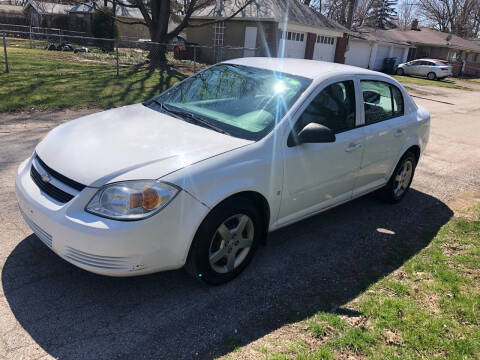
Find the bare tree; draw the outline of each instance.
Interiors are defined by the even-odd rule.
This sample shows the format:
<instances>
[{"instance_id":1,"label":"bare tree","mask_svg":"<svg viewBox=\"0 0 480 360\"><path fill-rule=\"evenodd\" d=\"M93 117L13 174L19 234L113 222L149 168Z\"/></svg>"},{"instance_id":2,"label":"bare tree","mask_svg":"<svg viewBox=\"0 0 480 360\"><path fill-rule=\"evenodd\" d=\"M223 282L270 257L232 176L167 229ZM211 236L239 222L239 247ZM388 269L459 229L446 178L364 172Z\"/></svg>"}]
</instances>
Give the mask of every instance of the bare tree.
<instances>
[{"instance_id":1,"label":"bare tree","mask_svg":"<svg viewBox=\"0 0 480 360\"><path fill-rule=\"evenodd\" d=\"M166 46L157 44L165 44L178 35L187 27L197 27L209 25L221 21L226 21L234 17L246 8L254 0L239 0L230 3L235 4L237 10L225 18L193 24L190 23L191 17L195 11L199 10L211 5L222 6L223 0L106 0L116 6L121 6L127 8L136 8L142 13L143 21L130 21L126 22L116 17L116 21L125 23L129 25L136 24L144 24L148 28L151 40L154 44L150 44L150 54L149 56L151 64L163 66L167 63L166 58ZM170 31L168 30L169 24L174 23L178 24Z\"/></svg>"},{"instance_id":2,"label":"bare tree","mask_svg":"<svg viewBox=\"0 0 480 360\"><path fill-rule=\"evenodd\" d=\"M373 3L374 0L358 0L355 8L353 22L354 26L359 27L363 25L368 13L371 10Z\"/></svg>"},{"instance_id":3,"label":"bare tree","mask_svg":"<svg viewBox=\"0 0 480 360\"><path fill-rule=\"evenodd\" d=\"M350 29L353 26L361 26L367 14L371 8L374 0L301 0L304 4L308 5L315 10L321 13L325 16L336 21Z\"/></svg>"},{"instance_id":4,"label":"bare tree","mask_svg":"<svg viewBox=\"0 0 480 360\"><path fill-rule=\"evenodd\" d=\"M479 0L423 0L418 3L420 11L428 25L444 32L450 32L459 36L467 38L477 36L480 29L480 15L480 4Z\"/></svg>"},{"instance_id":5,"label":"bare tree","mask_svg":"<svg viewBox=\"0 0 480 360\"><path fill-rule=\"evenodd\" d=\"M417 18L416 9L417 11L416 4L411 0L401 0L398 6L398 21L400 29L404 30L409 29L414 19Z\"/></svg>"}]
</instances>

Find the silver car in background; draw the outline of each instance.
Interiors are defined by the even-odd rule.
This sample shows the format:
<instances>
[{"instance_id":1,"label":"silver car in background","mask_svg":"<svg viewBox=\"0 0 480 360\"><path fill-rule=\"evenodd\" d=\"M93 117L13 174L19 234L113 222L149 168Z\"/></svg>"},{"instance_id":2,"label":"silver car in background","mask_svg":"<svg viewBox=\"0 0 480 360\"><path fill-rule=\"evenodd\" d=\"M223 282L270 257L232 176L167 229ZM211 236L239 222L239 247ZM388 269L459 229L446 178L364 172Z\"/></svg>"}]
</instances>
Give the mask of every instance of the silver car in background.
<instances>
[{"instance_id":1,"label":"silver car in background","mask_svg":"<svg viewBox=\"0 0 480 360\"><path fill-rule=\"evenodd\" d=\"M398 65L396 72L397 75L412 75L417 76L426 77L431 80L442 79L452 75L452 68L450 64L444 60L432 59L419 59Z\"/></svg>"}]
</instances>

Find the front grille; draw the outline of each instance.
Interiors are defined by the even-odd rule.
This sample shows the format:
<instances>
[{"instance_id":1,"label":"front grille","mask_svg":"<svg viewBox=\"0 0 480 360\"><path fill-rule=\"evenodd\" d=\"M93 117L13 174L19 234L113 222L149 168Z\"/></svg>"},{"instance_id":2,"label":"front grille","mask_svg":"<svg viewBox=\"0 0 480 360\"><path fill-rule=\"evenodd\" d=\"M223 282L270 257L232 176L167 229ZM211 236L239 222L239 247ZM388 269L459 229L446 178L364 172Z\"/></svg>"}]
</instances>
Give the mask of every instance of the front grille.
<instances>
[{"instance_id":1,"label":"front grille","mask_svg":"<svg viewBox=\"0 0 480 360\"><path fill-rule=\"evenodd\" d=\"M43 181L40 175L32 164L30 174L32 179L39 188L43 192L54 199L62 203L65 203L71 200L74 196L54 186L48 182Z\"/></svg>"},{"instance_id":2,"label":"front grille","mask_svg":"<svg viewBox=\"0 0 480 360\"><path fill-rule=\"evenodd\" d=\"M70 187L79 191L82 191L86 186L71 179L57 172L49 167L42 161L38 155L34 155L36 159L47 173Z\"/></svg>"},{"instance_id":3,"label":"front grille","mask_svg":"<svg viewBox=\"0 0 480 360\"><path fill-rule=\"evenodd\" d=\"M131 270L132 266L129 261L129 258L123 257L118 257L104 256L96 255L84 252L67 246L66 248L65 257L75 262L92 267L103 269L127 270Z\"/></svg>"},{"instance_id":4,"label":"front grille","mask_svg":"<svg viewBox=\"0 0 480 360\"><path fill-rule=\"evenodd\" d=\"M77 191L82 191L86 186L71 179L50 168L37 154L35 154L30 173L32 179L42 192L61 203L65 203L71 200L77 193ZM55 181L46 180L48 181L42 181L43 173L47 174L49 178Z\"/></svg>"},{"instance_id":5,"label":"front grille","mask_svg":"<svg viewBox=\"0 0 480 360\"><path fill-rule=\"evenodd\" d=\"M36 224L20 209L21 213L24 218L26 222L38 238L46 245L50 248L52 248L52 236L41 228Z\"/></svg>"}]
</instances>

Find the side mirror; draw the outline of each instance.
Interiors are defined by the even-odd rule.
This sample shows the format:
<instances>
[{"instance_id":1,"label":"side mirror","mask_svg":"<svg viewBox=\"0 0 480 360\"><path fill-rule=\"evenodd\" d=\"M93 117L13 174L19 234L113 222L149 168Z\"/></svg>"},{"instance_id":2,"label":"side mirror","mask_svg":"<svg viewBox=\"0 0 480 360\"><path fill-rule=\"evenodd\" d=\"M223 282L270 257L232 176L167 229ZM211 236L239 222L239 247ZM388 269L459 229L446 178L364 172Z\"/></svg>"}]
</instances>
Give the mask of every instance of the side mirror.
<instances>
[{"instance_id":1,"label":"side mirror","mask_svg":"<svg viewBox=\"0 0 480 360\"><path fill-rule=\"evenodd\" d=\"M336 138L332 130L325 126L320 124L314 123L309 123L295 136L294 132L291 133L287 141L287 146L291 147L305 143L326 143L335 142Z\"/></svg>"}]
</instances>

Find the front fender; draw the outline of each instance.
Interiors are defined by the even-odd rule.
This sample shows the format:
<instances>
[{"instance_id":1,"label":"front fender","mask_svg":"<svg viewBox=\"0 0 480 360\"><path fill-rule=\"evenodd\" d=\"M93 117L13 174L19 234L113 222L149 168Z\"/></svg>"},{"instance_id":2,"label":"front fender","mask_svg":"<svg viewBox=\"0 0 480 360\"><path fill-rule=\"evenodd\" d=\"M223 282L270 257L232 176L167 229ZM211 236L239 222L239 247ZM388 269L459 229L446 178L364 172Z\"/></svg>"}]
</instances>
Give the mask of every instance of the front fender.
<instances>
[{"instance_id":1,"label":"front fender","mask_svg":"<svg viewBox=\"0 0 480 360\"><path fill-rule=\"evenodd\" d=\"M270 226L276 218L280 204L283 178L283 163L280 158L276 159L272 151L266 151L270 147L264 143L257 143L229 152L190 166L167 176L163 179L178 185L211 209L227 198L240 192L249 191L257 192L267 200L270 210Z\"/></svg>"}]
</instances>

